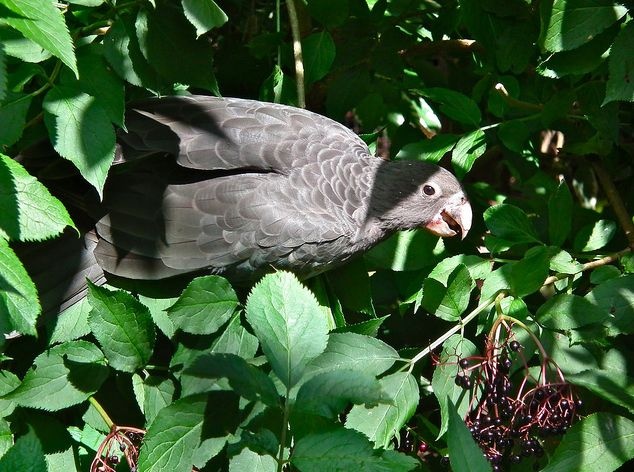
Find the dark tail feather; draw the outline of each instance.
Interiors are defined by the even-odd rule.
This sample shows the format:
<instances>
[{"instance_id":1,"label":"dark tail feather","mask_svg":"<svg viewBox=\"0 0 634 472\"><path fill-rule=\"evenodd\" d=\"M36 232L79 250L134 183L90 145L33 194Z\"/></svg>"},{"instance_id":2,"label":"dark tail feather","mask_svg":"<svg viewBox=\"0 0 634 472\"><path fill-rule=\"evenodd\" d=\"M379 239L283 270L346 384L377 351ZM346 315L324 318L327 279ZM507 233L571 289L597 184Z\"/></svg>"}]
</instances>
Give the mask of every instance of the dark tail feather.
<instances>
[{"instance_id":1,"label":"dark tail feather","mask_svg":"<svg viewBox=\"0 0 634 472\"><path fill-rule=\"evenodd\" d=\"M15 249L37 288L42 308L42 321L63 311L86 297L87 291L87 279L100 286L106 282L104 273L98 264L94 256L93 251L97 244L98 238L92 230L80 237L73 231L69 230L60 237L52 240L39 243L29 243Z\"/></svg>"}]
</instances>

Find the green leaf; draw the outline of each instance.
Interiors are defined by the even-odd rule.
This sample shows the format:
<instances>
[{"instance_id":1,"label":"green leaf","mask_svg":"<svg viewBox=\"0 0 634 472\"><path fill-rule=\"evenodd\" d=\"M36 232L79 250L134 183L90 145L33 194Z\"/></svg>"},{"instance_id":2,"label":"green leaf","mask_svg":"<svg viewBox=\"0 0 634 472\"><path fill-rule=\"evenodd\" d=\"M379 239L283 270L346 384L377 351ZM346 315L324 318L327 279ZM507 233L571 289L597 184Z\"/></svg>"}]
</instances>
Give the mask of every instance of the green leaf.
<instances>
[{"instance_id":1,"label":"green leaf","mask_svg":"<svg viewBox=\"0 0 634 472\"><path fill-rule=\"evenodd\" d=\"M278 272L266 276L254 287L248 298L246 310L246 317L259 340L263 351L273 370L285 386L290 389L303 376L306 365L326 350L327 338L327 320L313 294L302 285L293 274L285 272Z\"/></svg>"},{"instance_id":2,"label":"green leaf","mask_svg":"<svg viewBox=\"0 0 634 472\"><path fill-rule=\"evenodd\" d=\"M8 422L2 417L0 417L0 459L13 445L13 435ZM0 463L1 465L1 458Z\"/></svg>"},{"instance_id":3,"label":"green leaf","mask_svg":"<svg viewBox=\"0 0 634 472\"><path fill-rule=\"evenodd\" d=\"M377 376L385 372L401 359L397 351L389 345L378 339L372 337L354 333L331 333L328 338L327 347L323 353L307 365L305 377L312 376L332 370L357 370L373 376Z\"/></svg>"},{"instance_id":4,"label":"green leaf","mask_svg":"<svg viewBox=\"0 0 634 472\"><path fill-rule=\"evenodd\" d=\"M305 80L307 86L323 78L330 70L336 55L336 50L334 41L331 36L327 31L324 31L310 35L302 40L302 44L305 72Z\"/></svg>"},{"instance_id":5,"label":"green leaf","mask_svg":"<svg viewBox=\"0 0 634 472\"><path fill-rule=\"evenodd\" d=\"M435 279L426 279L424 283L422 305L426 310L442 319L449 321L454 321L458 320L469 304L470 294L475 285L466 266L462 264L458 264L448 277L446 291L443 285Z\"/></svg>"},{"instance_id":6,"label":"green leaf","mask_svg":"<svg viewBox=\"0 0 634 472\"><path fill-rule=\"evenodd\" d=\"M33 41L57 57L78 76L78 72L73 43L63 16L60 10L51 2L43 2L39 0L2 0L2 3L17 15L8 16L3 19L7 24L21 32L27 38Z\"/></svg>"},{"instance_id":7,"label":"green leaf","mask_svg":"<svg viewBox=\"0 0 634 472\"><path fill-rule=\"evenodd\" d=\"M592 392L599 397L626 409L631 413L634 413L634 377L628 375L628 371L623 369L617 369L607 366L607 368L598 369L598 368L586 370L572 374L567 374L566 379L573 384L584 388Z\"/></svg>"},{"instance_id":8,"label":"green leaf","mask_svg":"<svg viewBox=\"0 0 634 472\"><path fill-rule=\"evenodd\" d=\"M432 385L433 391L440 405L441 420L440 429L438 433L439 438L448 430L450 414L450 407L454 409L457 408L460 416L464 417L469 410L470 406L468 395L465 395L465 390L455 383L456 376L461 369L458 363L459 359L477 355L477 348L472 342L458 335L453 335L444 343L440 358L432 377Z\"/></svg>"},{"instance_id":9,"label":"green leaf","mask_svg":"<svg viewBox=\"0 0 634 472\"><path fill-rule=\"evenodd\" d=\"M438 133L442 130L442 123L434 110L423 97L418 97L418 100L411 100L410 102L416 123L426 129Z\"/></svg>"},{"instance_id":10,"label":"green leaf","mask_svg":"<svg viewBox=\"0 0 634 472\"><path fill-rule=\"evenodd\" d=\"M452 470L456 472L490 472L491 468L482 451L475 442L463 420L460 416L451 400L447 398L449 419L448 422L448 428L447 443L449 451L449 457Z\"/></svg>"},{"instance_id":11,"label":"green leaf","mask_svg":"<svg viewBox=\"0 0 634 472\"><path fill-rule=\"evenodd\" d=\"M606 322L609 327L609 335L614 336L624 333L634 333L634 275L630 274L625 276L609 280L599 285L589 292L585 297L589 301L605 313L609 313L610 316Z\"/></svg>"},{"instance_id":12,"label":"green leaf","mask_svg":"<svg viewBox=\"0 0 634 472\"><path fill-rule=\"evenodd\" d=\"M488 207L484 214L484 220L487 227L494 236L507 240L510 244L535 243L540 242L532 224L523 210L515 206L508 204L500 204Z\"/></svg>"},{"instance_id":13,"label":"green leaf","mask_svg":"<svg viewBox=\"0 0 634 472\"><path fill-rule=\"evenodd\" d=\"M111 291L88 282L88 296L89 302L92 307L88 317L88 322L93 334L101 346L108 360L110 366L118 370L131 373L145 366L152 355L155 339L155 332L150 313L148 309L130 294L121 290Z\"/></svg>"},{"instance_id":14,"label":"green leaf","mask_svg":"<svg viewBox=\"0 0 634 472\"><path fill-rule=\"evenodd\" d=\"M477 126L481 120L481 115L480 110L476 102L462 93L449 89L435 87L437 88L427 88L422 90L421 94L431 100L441 104L440 111L452 119L460 123L470 126Z\"/></svg>"},{"instance_id":15,"label":"green leaf","mask_svg":"<svg viewBox=\"0 0 634 472\"><path fill-rule=\"evenodd\" d=\"M119 76L131 84L144 87L154 91L160 90L163 86L162 82L155 69L150 65L141 52L134 26L133 19L124 15L114 22L104 37L103 48L104 55L109 63Z\"/></svg>"},{"instance_id":16,"label":"green leaf","mask_svg":"<svg viewBox=\"0 0 634 472\"><path fill-rule=\"evenodd\" d=\"M348 369L338 369L324 372L311 378L300 387L295 400L293 412L308 413L334 419L351 403L355 405L365 404L370 407L382 403L391 403L391 397L384 392L379 381L372 375L366 372Z\"/></svg>"},{"instance_id":17,"label":"green leaf","mask_svg":"<svg viewBox=\"0 0 634 472\"><path fill-rule=\"evenodd\" d=\"M572 470L583 472L609 472L617 469L623 464L634 457L634 423L629 419L609 413L596 413L588 416L571 427L568 431L550 459L548 466L544 468L542 472L566 472Z\"/></svg>"},{"instance_id":18,"label":"green leaf","mask_svg":"<svg viewBox=\"0 0 634 472\"><path fill-rule=\"evenodd\" d=\"M29 432L17 439L14 446L10 448L0 460L0 470L5 471L36 472L47 472L48 470L42 445L33 431L29 429Z\"/></svg>"},{"instance_id":19,"label":"green leaf","mask_svg":"<svg viewBox=\"0 0 634 472\"><path fill-rule=\"evenodd\" d=\"M35 358L33 365L27 372L20 386L4 398L13 400L22 406L51 411L57 411L80 403L86 400L97 391L108 375L105 359L101 351L92 343L85 341L73 341L57 345L45 351Z\"/></svg>"},{"instance_id":20,"label":"green leaf","mask_svg":"<svg viewBox=\"0 0 634 472\"><path fill-rule=\"evenodd\" d=\"M4 418L10 415L14 410L16 405L14 401L3 397L17 388L21 384L20 380L16 375L9 371L4 370L0 370L0 418Z\"/></svg>"},{"instance_id":21,"label":"green leaf","mask_svg":"<svg viewBox=\"0 0 634 472\"><path fill-rule=\"evenodd\" d=\"M95 98L77 89L64 86L55 86L47 94L43 102L44 114L44 120L49 132L55 150L65 158L73 162L85 179L92 184L101 196L107 174L114 158L115 144L115 134L108 114Z\"/></svg>"},{"instance_id":22,"label":"green leaf","mask_svg":"<svg viewBox=\"0 0 634 472\"><path fill-rule=\"evenodd\" d=\"M420 160L430 162L438 162L443 158L445 154L452 150L460 138L453 134L438 134L428 140L418 141L406 145L401 148L395 157L397 159Z\"/></svg>"},{"instance_id":23,"label":"green leaf","mask_svg":"<svg viewBox=\"0 0 634 472\"><path fill-rule=\"evenodd\" d=\"M587 252L594 251L603 247L608 244L613 237L616 231L616 222L609 220L599 220L591 224L585 226L581 228L575 237L573 245L574 249L579 252Z\"/></svg>"},{"instance_id":24,"label":"green leaf","mask_svg":"<svg viewBox=\"0 0 634 472\"><path fill-rule=\"evenodd\" d=\"M124 114L125 108L124 91L124 87L123 83L120 79L107 65L100 49L84 47L80 49L77 58L80 77L77 86L72 80L69 85L73 87L78 87L84 92L95 98L96 102L105 111L112 122L120 127L124 127Z\"/></svg>"},{"instance_id":25,"label":"green leaf","mask_svg":"<svg viewBox=\"0 0 634 472\"><path fill-rule=\"evenodd\" d=\"M162 409L151 424L145 436L144 441L139 453L138 470L143 471L158 471L191 472L194 459L194 454L201 440L201 434L205 418L205 412L208 406L208 397L204 395L197 395L181 399Z\"/></svg>"},{"instance_id":26,"label":"green leaf","mask_svg":"<svg viewBox=\"0 0 634 472\"><path fill-rule=\"evenodd\" d=\"M466 255L460 254L458 255L446 258L439 262L429 274L426 278L432 278L447 286L449 277L458 265L464 265L468 270L472 280L481 279L485 279L487 275L491 272L491 265L490 261L474 255Z\"/></svg>"},{"instance_id":27,"label":"green leaf","mask_svg":"<svg viewBox=\"0 0 634 472\"><path fill-rule=\"evenodd\" d=\"M186 332L194 334L209 334L214 333L229 320L238 305L238 299L233 289L227 280L219 276L213 275L195 278L185 289L177 301L167 310L170 317L176 327Z\"/></svg>"},{"instance_id":28,"label":"green leaf","mask_svg":"<svg viewBox=\"0 0 634 472\"><path fill-rule=\"evenodd\" d=\"M231 458L229 464L229 472L241 472L245 471L256 472L277 472L277 462L275 458L266 454L260 454L250 450L251 449L243 448L239 454Z\"/></svg>"},{"instance_id":29,"label":"green leaf","mask_svg":"<svg viewBox=\"0 0 634 472\"><path fill-rule=\"evenodd\" d=\"M141 10L138 14L135 25L139 48L146 60L158 74L171 84L180 83L202 88L219 95L213 69L212 57L214 52L211 42L202 37L197 39L195 29L185 17L182 10L172 3L160 2L155 10Z\"/></svg>"},{"instance_id":30,"label":"green leaf","mask_svg":"<svg viewBox=\"0 0 634 472\"><path fill-rule=\"evenodd\" d=\"M598 307L587 299L577 295L565 293L561 293L547 300L537 311L536 316L539 323L551 329L564 330L576 329L583 326L594 323L601 323L609 316L608 312Z\"/></svg>"},{"instance_id":31,"label":"green leaf","mask_svg":"<svg viewBox=\"0 0 634 472\"><path fill-rule=\"evenodd\" d=\"M385 376L379 381L384 391L391 399L391 404L383 404L373 407L355 405L347 415L346 427L354 429L363 433L378 447L387 448L395 436L414 413L418 405L420 394L418 384L413 376L406 372L399 372Z\"/></svg>"},{"instance_id":32,"label":"green leaf","mask_svg":"<svg viewBox=\"0 0 634 472\"><path fill-rule=\"evenodd\" d=\"M408 231L400 231L393 235L370 250L365 256L368 266L375 267L397 271L413 271L436 263L440 254L445 249L441 239L434 235L426 231L420 230L410 230Z\"/></svg>"},{"instance_id":33,"label":"green leaf","mask_svg":"<svg viewBox=\"0 0 634 472\"><path fill-rule=\"evenodd\" d=\"M555 254L551 257L550 264L550 270L560 273L573 275L578 273L583 270L583 264L581 264L575 260L573 258L569 253L563 250L557 250L557 248L551 246Z\"/></svg>"},{"instance_id":34,"label":"green leaf","mask_svg":"<svg viewBox=\"0 0 634 472\"><path fill-rule=\"evenodd\" d=\"M404 472L414 469L418 464L418 460L392 451L376 450L364 435L358 432L346 429L340 428L325 433L311 434L305 436L297 441L290 458L292 464L303 472L335 472L347 470L361 470L365 472L395 472L400 471Z\"/></svg>"},{"instance_id":35,"label":"green leaf","mask_svg":"<svg viewBox=\"0 0 634 472\"><path fill-rule=\"evenodd\" d=\"M204 379L212 379L227 378L230 386L236 393L251 401L260 401L269 406L277 406L279 402L279 395L271 379L261 370L249 364L243 359L233 354L214 353L199 356L190 367L186 369L185 374ZM214 389L214 383L209 383L209 390ZM199 389L196 393L203 393Z\"/></svg>"},{"instance_id":36,"label":"green leaf","mask_svg":"<svg viewBox=\"0 0 634 472\"><path fill-rule=\"evenodd\" d=\"M542 2L541 6L542 24L542 34L540 40L541 47L548 51L555 52L573 49L583 45L617 21L627 13L627 7L615 4L610 0L554 0L550 2Z\"/></svg>"},{"instance_id":37,"label":"green leaf","mask_svg":"<svg viewBox=\"0 0 634 472\"><path fill-rule=\"evenodd\" d=\"M52 345L65 342L70 341L84 337L90 333L90 328L88 324L88 315L91 309L90 305L87 298L83 299L72 305L57 316L56 321L49 334L48 344Z\"/></svg>"},{"instance_id":38,"label":"green leaf","mask_svg":"<svg viewBox=\"0 0 634 472\"><path fill-rule=\"evenodd\" d=\"M198 37L213 29L221 26L227 22L228 18L224 11L212 0L181 0L185 16L196 29L197 38Z\"/></svg>"},{"instance_id":39,"label":"green leaf","mask_svg":"<svg viewBox=\"0 0 634 472\"><path fill-rule=\"evenodd\" d=\"M327 273L328 283L333 289L336 295L343 307L356 312L363 313L369 316L376 317L375 309L373 305L369 274L363 259L359 258L348 263Z\"/></svg>"},{"instance_id":40,"label":"green leaf","mask_svg":"<svg viewBox=\"0 0 634 472\"><path fill-rule=\"evenodd\" d=\"M29 174L19 163L5 155L0 154L0 238L22 241L37 241L50 238L59 235L66 226L75 227L66 209L58 199L52 196L46 188L34 177Z\"/></svg>"},{"instance_id":41,"label":"green leaf","mask_svg":"<svg viewBox=\"0 0 634 472\"><path fill-rule=\"evenodd\" d=\"M149 376L142 384L143 397L142 410L145 416L147 425L151 424L161 410L171 404L176 397L176 384L173 379L154 376Z\"/></svg>"},{"instance_id":42,"label":"green leaf","mask_svg":"<svg viewBox=\"0 0 634 472\"><path fill-rule=\"evenodd\" d=\"M476 130L463 136L456 144L452 152L452 165L457 177L460 179L468 173L472 167L474 162L486 151L486 138L484 132L480 129Z\"/></svg>"},{"instance_id":43,"label":"green leaf","mask_svg":"<svg viewBox=\"0 0 634 472\"><path fill-rule=\"evenodd\" d=\"M28 95L9 91L4 103L0 103L0 121L3 125L0 129L0 146L7 147L16 143L22 135L26 121L27 114L32 101L32 97Z\"/></svg>"},{"instance_id":44,"label":"green leaf","mask_svg":"<svg viewBox=\"0 0 634 472\"><path fill-rule=\"evenodd\" d=\"M36 288L20 261L8 244L6 240L0 237L0 333L7 334L15 330L21 333L36 336L36 321L41 311Z\"/></svg>"},{"instance_id":45,"label":"green leaf","mask_svg":"<svg viewBox=\"0 0 634 472\"><path fill-rule=\"evenodd\" d=\"M325 26L330 27L335 27L343 24L348 17L349 13L349 4L348 0L308 0L307 5L308 11L313 18L320 22Z\"/></svg>"},{"instance_id":46,"label":"green leaf","mask_svg":"<svg viewBox=\"0 0 634 472\"><path fill-rule=\"evenodd\" d=\"M549 228L549 236L551 244L555 246L561 246L566 240L570 232L572 215L572 197L566 182L562 181L557 188L551 195L548 201Z\"/></svg>"},{"instance_id":47,"label":"green leaf","mask_svg":"<svg viewBox=\"0 0 634 472\"><path fill-rule=\"evenodd\" d=\"M538 290L543 284L548 275L550 260L553 252L553 248L544 246L538 246L528 250L521 260L512 264L510 281L513 294L518 297L524 297Z\"/></svg>"},{"instance_id":48,"label":"green leaf","mask_svg":"<svg viewBox=\"0 0 634 472\"><path fill-rule=\"evenodd\" d=\"M609 60L609 75L606 87L606 94L603 105L613 101L620 100L632 102L634 99L634 83L632 79L634 75L634 59L631 52L631 47L634 40L634 25L631 21L622 28L615 41L610 51Z\"/></svg>"}]
</instances>

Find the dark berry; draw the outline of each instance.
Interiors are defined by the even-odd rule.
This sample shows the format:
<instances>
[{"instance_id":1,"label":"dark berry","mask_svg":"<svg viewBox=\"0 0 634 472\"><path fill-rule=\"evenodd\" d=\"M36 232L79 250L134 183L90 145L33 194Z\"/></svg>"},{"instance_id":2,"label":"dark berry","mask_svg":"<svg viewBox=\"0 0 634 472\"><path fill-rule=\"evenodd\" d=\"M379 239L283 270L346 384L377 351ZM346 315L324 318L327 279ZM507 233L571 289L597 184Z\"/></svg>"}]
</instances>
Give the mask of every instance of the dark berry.
<instances>
[{"instance_id":1,"label":"dark berry","mask_svg":"<svg viewBox=\"0 0 634 472\"><path fill-rule=\"evenodd\" d=\"M469 363L468 359L464 358L462 359L460 359L459 364L462 368L464 368L468 367Z\"/></svg>"},{"instance_id":2,"label":"dark berry","mask_svg":"<svg viewBox=\"0 0 634 472\"><path fill-rule=\"evenodd\" d=\"M514 340L509 343L509 347L512 351L516 352L520 350L522 348L521 344L518 341Z\"/></svg>"}]
</instances>

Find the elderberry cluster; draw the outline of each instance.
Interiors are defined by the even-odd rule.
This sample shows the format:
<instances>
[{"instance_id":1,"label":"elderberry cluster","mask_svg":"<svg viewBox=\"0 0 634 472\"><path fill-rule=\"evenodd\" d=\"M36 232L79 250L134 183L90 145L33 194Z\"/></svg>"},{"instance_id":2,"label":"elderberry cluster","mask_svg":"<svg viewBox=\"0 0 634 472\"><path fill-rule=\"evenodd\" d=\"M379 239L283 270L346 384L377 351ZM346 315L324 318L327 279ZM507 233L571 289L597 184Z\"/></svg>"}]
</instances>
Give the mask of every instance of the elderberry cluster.
<instances>
[{"instance_id":1,"label":"elderberry cluster","mask_svg":"<svg viewBox=\"0 0 634 472\"><path fill-rule=\"evenodd\" d=\"M545 453L541 442L545 437L561 435L568 429L577 416L581 403L575 396L571 385L565 382L563 375L551 359L542 360L541 373L538 379L529 374L520 343L512 338L510 327L507 332L507 340L500 342L487 341L484 357L463 358L458 361L460 368L454 380L457 385L470 392L471 406L465 421L473 437L492 466L493 472L502 470L506 464L518 463L533 456L537 461ZM513 359L519 359L524 368L511 375ZM547 378L554 370L557 375L555 380Z\"/></svg>"}]
</instances>

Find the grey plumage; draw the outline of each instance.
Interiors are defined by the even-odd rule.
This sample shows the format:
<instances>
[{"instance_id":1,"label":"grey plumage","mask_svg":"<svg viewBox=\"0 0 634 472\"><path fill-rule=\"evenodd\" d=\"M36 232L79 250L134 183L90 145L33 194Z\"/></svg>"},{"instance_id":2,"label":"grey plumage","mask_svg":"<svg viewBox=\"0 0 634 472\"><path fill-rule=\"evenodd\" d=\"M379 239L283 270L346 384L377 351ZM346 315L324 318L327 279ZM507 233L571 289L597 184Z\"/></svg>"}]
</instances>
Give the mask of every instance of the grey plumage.
<instances>
[{"instance_id":1,"label":"grey plumage","mask_svg":"<svg viewBox=\"0 0 634 472\"><path fill-rule=\"evenodd\" d=\"M195 96L152 99L137 103L126 115L127 132L119 134L116 162L126 164L114 167L105 191L108 214L96 224L100 240L94 254L104 271L132 279L158 279L201 270L223 274L235 279L249 278L273 267L292 270L307 277L341 263L376 244L396 230L425 227L441 235L466 234L471 224L471 210L459 182L448 171L431 164L409 161L388 162L372 156L364 142L344 126L322 116L293 107L248 100Z\"/></svg>"}]
</instances>

